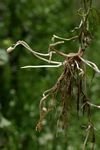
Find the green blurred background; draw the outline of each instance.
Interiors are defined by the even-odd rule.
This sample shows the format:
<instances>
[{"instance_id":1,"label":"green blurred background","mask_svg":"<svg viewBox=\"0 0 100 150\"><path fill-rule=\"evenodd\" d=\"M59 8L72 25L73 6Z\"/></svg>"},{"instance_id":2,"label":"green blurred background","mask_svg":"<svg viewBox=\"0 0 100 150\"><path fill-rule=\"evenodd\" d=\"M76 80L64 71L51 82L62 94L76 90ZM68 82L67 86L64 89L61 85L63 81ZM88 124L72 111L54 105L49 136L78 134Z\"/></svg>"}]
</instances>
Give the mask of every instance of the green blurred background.
<instances>
[{"instance_id":1,"label":"green blurred background","mask_svg":"<svg viewBox=\"0 0 100 150\"><path fill-rule=\"evenodd\" d=\"M81 18L77 15L77 11L81 5L81 0L15 0L2 0L0 3L0 150L81 150L83 141L85 137L85 132L81 129L80 124L83 122L82 115L79 120L76 115L77 113L74 109L71 117L69 125L69 130L65 132L67 132L67 136L62 134L62 132L56 135L56 122L55 118L56 114L55 112L52 113L52 117L48 116L47 123L45 120L45 128L41 133L36 132L35 127L37 123L39 116L39 102L42 96L42 93L53 85L56 81L61 72L61 69L56 69L52 68L48 69L20 69L20 67L26 65L39 64L43 64L43 62L37 59L29 52L24 48L20 46L13 52L9 56L6 52L6 49L18 40L23 40L27 42L33 49L43 53L47 52L48 48L48 44L50 44L53 33L58 35L66 38L74 34L70 31L76 26L78 26ZM90 18L91 24L91 31L93 34L93 41L91 45L87 50L85 54L85 58L91 60L100 66L100 14L94 10L93 16ZM100 104L100 75L96 74L92 84L89 93L90 97L95 104ZM94 124L96 128L96 141L95 150L100 150L100 110L93 108L92 111ZM67 52L65 53L77 51L78 45L74 42L68 42L62 47L62 51ZM93 71L90 69L87 76L89 85L92 77ZM94 5L99 11L100 7L100 1L96 0ZM90 144L87 149L89 149Z\"/></svg>"}]
</instances>

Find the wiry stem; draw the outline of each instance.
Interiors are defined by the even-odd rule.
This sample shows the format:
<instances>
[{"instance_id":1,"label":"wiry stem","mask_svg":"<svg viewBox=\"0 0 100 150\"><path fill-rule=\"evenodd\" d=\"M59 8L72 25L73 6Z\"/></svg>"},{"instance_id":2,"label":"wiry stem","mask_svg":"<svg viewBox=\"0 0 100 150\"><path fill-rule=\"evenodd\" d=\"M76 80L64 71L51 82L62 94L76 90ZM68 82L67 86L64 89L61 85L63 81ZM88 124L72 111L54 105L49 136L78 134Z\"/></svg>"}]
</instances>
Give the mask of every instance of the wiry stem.
<instances>
[{"instance_id":1,"label":"wiry stem","mask_svg":"<svg viewBox=\"0 0 100 150\"><path fill-rule=\"evenodd\" d=\"M57 68L63 65L64 64L60 64L56 65L35 65L37 66L30 65L21 67L21 69L32 68Z\"/></svg>"},{"instance_id":2,"label":"wiry stem","mask_svg":"<svg viewBox=\"0 0 100 150\"><path fill-rule=\"evenodd\" d=\"M93 104L88 101L87 100L87 104L88 104L93 107L100 109L100 105L97 105Z\"/></svg>"},{"instance_id":3,"label":"wiry stem","mask_svg":"<svg viewBox=\"0 0 100 150\"><path fill-rule=\"evenodd\" d=\"M13 51L18 45L22 45L23 46L28 50L33 53L33 55L39 59L52 64L57 64L61 65L62 63L61 62L53 61L46 59L40 56L50 56L50 54L45 54L39 53L35 51L32 50L26 42L22 41L18 41L16 44L15 43L13 47L10 47L6 50L9 52Z\"/></svg>"},{"instance_id":4,"label":"wiry stem","mask_svg":"<svg viewBox=\"0 0 100 150\"><path fill-rule=\"evenodd\" d=\"M86 137L84 141L83 148L83 150L85 150L88 139L90 132L91 126L89 125L86 131L87 132Z\"/></svg>"},{"instance_id":5,"label":"wiry stem","mask_svg":"<svg viewBox=\"0 0 100 150\"><path fill-rule=\"evenodd\" d=\"M80 58L85 64L89 66L94 70L96 71L94 72L100 73L100 71L98 67L97 68L96 64L90 61L86 60L81 57Z\"/></svg>"},{"instance_id":6,"label":"wiry stem","mask_svg":"<svg viewBox=\"0 0 100 150\"><path fill-rule=\"evenodd\" d=\"M74 94L77 94L77 111L82 108L88 115L88 127L86 131L87 133L84 142L83 146L83 150L85 150L86 146L87 143L91 132L93 132L93 137L94 135L94 127L91 122L91 108L90 106L100 109L100 106L91 103L87 96L86 89L84 90L83 84L87 85L86 84L84 80L84 76L86 72L82 67L84 64L90 67L96 72L100 74L100 71L96 64L90 61L83 59L83 55L85 50L88 43L87 38L91 39L89 35L88 34L89 30L88 23L88 18L90 13L92 2L92 0L83 0L84 4L84 13L82 17L80 25L75 29L79 29L79 35L74 36L70 38L66 38L60 37L56 35L53 35L52 40L53 43L49 45L48 52L47 54L37 52L31 49L29 45L25 42L23 41L19 41L11 47L8 48L7 51L10 52L14 50L18 45L22 45L36 57L41 60L48 63L47 65L35 65L37 66L31 65L21 67L22 69L27 68L57 68L61 66L63 66L63 71L57 81L52 88L49 89L44 92L43 95L42 99L40 101L40 106L39 104L40 112L40 118L38 123L36 129L40 131L42 126L42 122L45 117L45 116L51 109L51 105L47 103L48 104L48 108L46 108L46 103L49 97L50 98L55 98L55 97L59 92L61 98L60 105L62 109L60 117L62 118L63 126L64 129L67 125L68 120L67 119L69 108L68 108L70 101L72 97L73 90L75 87L78 91ZM78 52L74 53L71 53L67 54L57 49L57 46L64 43L64 41L72 41L74 40L78 40L80 45L79 48ZM63 57L65 59L61 62L52 60L52 54L56 54ZM92 150L93 150L95 141L93 138L93 143ZM81 100L83 94L83 102L80 102L80 98ZM55 42L55 40L59 39L60 41ZM75 86L72 84L75 83ZM46 58L43 57L48 57Z\"/></svg>"},{"instance_id":7,"label":"wiry stem","mask_svg":"<svg viewBox=\"0 0 100 150\"><path fill-rule=\"evenodd\" d=\"M83 76L85 74L82 68L80 68L78 63L76 62L78 61L75 61L77 68L80 72L80 73L78 74Z\"/></svg>"},{"instance_id":8,"label":"wiry stem","mask_svg":"<svg viewBox=\"0 0 100 150\"><path fill-rule=\"evenodd\" d=\"M70 41L78 39L79 36L78 35L70 38L63 38L56 35L53 35L52 40L54 41L56 39L67 41Z\"/></svg>"},{"instance_id":9,"label":"wiry stem","mask_svg":"<svg viewBox=\"0 0 100 150\"><path fill-rule=\"evenodd\" d=\"M95 139L94 135L95 137L94 133L94 129L95 131L94 126L90 121L88 127L86 130L86 137L84 141L83 148L83 150L86 150L86 145L88 141L89 137L92 131L93 136L92 134L92 150L94 150L94 145Z\"/></svg>"}]
</instances>

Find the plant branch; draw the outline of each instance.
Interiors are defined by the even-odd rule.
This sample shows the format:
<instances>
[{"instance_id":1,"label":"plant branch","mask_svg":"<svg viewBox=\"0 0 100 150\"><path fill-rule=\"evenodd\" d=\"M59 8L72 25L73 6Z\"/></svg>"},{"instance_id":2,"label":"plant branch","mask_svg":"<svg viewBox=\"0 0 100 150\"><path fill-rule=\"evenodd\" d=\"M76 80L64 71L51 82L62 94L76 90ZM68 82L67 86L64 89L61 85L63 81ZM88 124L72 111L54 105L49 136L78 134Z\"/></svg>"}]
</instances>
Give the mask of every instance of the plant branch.
<instances>
[{"instance_id":1,"label":"plant branch","mask_svg":"<svg viewBox=\"0 0 100 150\"><path fill-rule=\"evenodd\" d=\"M78 39L79 36L77 35L70 38L63 38L56 35L53 35L52 40L54 41L56 39L67 41L72 41Z\"/></svg>"},{"instance_id":2,"label":"plant branch","mask_svg":"<svg viewBox=\"0 0 100 150\"><path fill-rule=\"evenodd\" d=\"M82 61L83 62L94 70L96 70L94 71L100 74L100 70L99 69L96 65L96 64L90 61L86 60L81 57L80 58Z\"/></svg>"},{"instance_id":3,"label":"plant branch","mask_svg":"<svg viewBox=\"0 0 100 150\"><path fill-rule=\"evenodd\" d=\"M61 65L62 63L61 62L53 61L46 59L40 56L50 56L50 54L45 54L39 53L35 51L32 50L26 42L22 41L18 41L16 44L15 43L13 47L9 47L7 50L7 52L10 52L14 50L18 45L22 45L23 46L28 50L31 52L32 52L33 55L39 59L52 64L57 64Z\"/></svg>"},{"instance_id":4,"label":"plant branch","mask_svg":"<svg viewBox=\"0 0 100 150\"><path fill-rule=\"evenodd\" d=\"M56 65L39 65L35 66L31 65L21 67L21 69L32 68L56 68L62 66L64 64L60 64Z\"/></svg>"}]
</instances>

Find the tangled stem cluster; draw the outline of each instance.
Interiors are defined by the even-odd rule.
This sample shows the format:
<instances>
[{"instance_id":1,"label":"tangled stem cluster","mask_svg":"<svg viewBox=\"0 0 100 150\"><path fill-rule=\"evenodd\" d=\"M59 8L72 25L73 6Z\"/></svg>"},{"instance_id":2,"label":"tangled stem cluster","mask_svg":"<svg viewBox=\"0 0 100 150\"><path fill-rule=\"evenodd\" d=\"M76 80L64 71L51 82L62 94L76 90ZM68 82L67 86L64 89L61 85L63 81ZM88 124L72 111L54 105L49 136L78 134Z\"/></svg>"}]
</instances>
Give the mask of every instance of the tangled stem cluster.
<instances>
[{"instance_id":1,"label":"tangled stem cluster","mask_svg":"<svg viewBox=\"0 0 100 150\"><path fill-rule=\"evenodd\" d=\"M92 68L96 73L100 74L100 71L96 64L90 61L84 59L83 56L86 49L90 44L91 40L91 35L89 29L89 22L88 18L92 8L91 9L92 1L88 1L84 0L83 2L84 6L84 13L82 16L81 22L78 28L79 32L79 34L74 36L70 38L66 38L60 37L56 35L53 35L52 39L53 43L49 45L48 52L47 54L42 53L35 51L32 49L30 47L27 43L23 41L19 41L13 45L14 46L8 48L7 51L10 52L14 50L18 45L22 45L23 46L28 50L36 57L41 60L48 63L47 65L38 65L36 66L32 65L20 67L23 68L35 68L48 67L46 68L52 67L54 68L63 67L63 70L53 87L47 90L43 93L43 96L40 101L40 107L39 105L40 113L40 118L37 124L36 129L36 130L41 131L41 130L43 126L43 121L46 116L48 112L52 111L56 104L57 98L56 98L58 93L60 93L60 103L61 109L60 116L58 122L62 121L61 122L61 125L63 129L67 128L68 124L68 113L70 113L69 107L71 99L73 95L73 91L75 87L76 91L76 94L75 92L76 99L75 104L76 102L76 107L77 113L78 115L81 109L84 113L82 114L87 113L88 121L86 129L86 137L84 141L83 148L83 150L85 150L88 139L90 134L91 134L92 142L92 147L91 149L93 150L95 141L94 126L91 117L91 107L94 107L100 109L100 106L91 103L91 99L88 98L86 91L86 66L88 66ZM71 53L67 54L57 49L57 46L69 41L74 41L76 40L80 41L79 42L79 47L77 52L75 53ZM63 61L61 62L52 60L52 55L59 55L59 57L63 57ZM48 100L50 100L50 103L48 103Z\"/></svg>"}]
</instances>

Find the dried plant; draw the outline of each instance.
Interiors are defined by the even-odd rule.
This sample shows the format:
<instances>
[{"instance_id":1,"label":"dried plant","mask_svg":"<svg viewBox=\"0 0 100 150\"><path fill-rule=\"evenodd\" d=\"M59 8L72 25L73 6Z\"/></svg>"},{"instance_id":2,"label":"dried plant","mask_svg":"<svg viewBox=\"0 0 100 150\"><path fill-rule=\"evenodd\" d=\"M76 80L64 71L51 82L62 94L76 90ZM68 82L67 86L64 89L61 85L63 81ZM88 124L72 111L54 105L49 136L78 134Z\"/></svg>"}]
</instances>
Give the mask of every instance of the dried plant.
<instances>
[{"instance_id":1,"label":"dried plant","mask_svg":"<svg viewBox=\"0 0 100 150\"><path fill-rule=\"evenodd\" d=\"M91 133L92 143L92 150L94 149L95 138L94 127L91 117L91 107L95 107L99 109L100 109L100 106L91 103L91 99L88 98L86 88L87 85L86 80L86 66L88 66L92 68L96 73L100 74L100 71L96 64L83 58L84 52L85 52L87 47L91 44L92 38L91 33L89 27L89 16L91 12L92 8L92 0L83 0L83 5L81 17L83 17L82 18L78 28L77 26L73 31L77 29L78 31L78 35L73 36L75 37L67 38L59 37L55 35L53 35L52 40L52 44L49 45L48 52L47 54L40 53L33 50L30 47L27 43L23 41L19 41L13 45L14 46L8 48L7 51L10 52L14 50L18 45L22 45L23 46L32 53L35 57L48 63L47 65L42 65L32 66L34 65L24 66L20 68L27 68L56 67L63 67L63 70L61 74L52 88L49 89L44 92L42 97L40 101L40 107L39 105L40 113L40 118L37 124L36 129L36 130L41 131L43 126L43 121L47 113L48 113L53 110L56 104L57 99L57 95L59 92L60 96L60 103L61 111L60 116L58 120L58 125L61 120L61 125L63 129L66 129L68 125L68 115L70 112L69 106L71 102L71 99L73 95L73 91L75 87L76 91L75 94L77 98L76 98L75 104L76 103L77 114L78 116L80 111L83 111L83 114L87 113L88 120L86 130L86 137L84 141L83 148L83 150L85 150L88 139ZM62 52L57 49L57 46L64 43L64 42L68 42L71 41L78 41L79 45L78 52L74 53L71 53L67 54ZM64 62L53 61L52 58L53 55L58 55L62 57L63 57ZM48 100L50 100L50 103L48 103Z\"/></svg>"}]
</instances>

